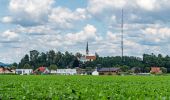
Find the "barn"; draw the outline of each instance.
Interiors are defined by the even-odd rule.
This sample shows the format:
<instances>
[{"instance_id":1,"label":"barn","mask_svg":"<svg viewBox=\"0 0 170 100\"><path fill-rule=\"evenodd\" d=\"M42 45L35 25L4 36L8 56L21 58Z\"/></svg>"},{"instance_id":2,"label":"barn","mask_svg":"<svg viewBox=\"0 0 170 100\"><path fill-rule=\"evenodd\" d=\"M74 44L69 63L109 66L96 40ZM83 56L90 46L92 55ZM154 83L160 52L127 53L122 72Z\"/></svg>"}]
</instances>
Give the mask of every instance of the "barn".
<instances>
[{"instance_id":1,"label":"barn","mask_svg":"<svg viewBox=\"0 0 170 100\"><path fill-rule=\"evenodd\" d=\"M101 75L116 75L122 70L119 68L102 68L98 70L100 76Z\"/></svg>"}]
</instances>

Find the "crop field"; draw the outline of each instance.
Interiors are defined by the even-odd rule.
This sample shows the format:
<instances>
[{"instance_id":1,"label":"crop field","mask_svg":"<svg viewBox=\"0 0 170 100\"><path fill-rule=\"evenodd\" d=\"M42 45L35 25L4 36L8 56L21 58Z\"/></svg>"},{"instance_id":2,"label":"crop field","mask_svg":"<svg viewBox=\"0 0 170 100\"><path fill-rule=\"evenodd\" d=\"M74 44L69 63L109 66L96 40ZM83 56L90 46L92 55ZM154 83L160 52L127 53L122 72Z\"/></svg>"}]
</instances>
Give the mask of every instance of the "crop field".
<instances>
[{"instance_id":1,"label":"crop field","mask_svg":"<svg viewBox=\"0 0 170 100\"><path fill-rule=\"evenodd\" d=\"M156 100L163 100L161 99L166 100L170 99L170 76L63 76L47 75L37 76L39 75L33 76L34 75L30 76L5 75L1 75L0 78L0 99L5 100L11 99L16 100L28 99L33 100L31 99L45 100L43 99L50 100L138 100Z\"/></svg>"}]
</instances>

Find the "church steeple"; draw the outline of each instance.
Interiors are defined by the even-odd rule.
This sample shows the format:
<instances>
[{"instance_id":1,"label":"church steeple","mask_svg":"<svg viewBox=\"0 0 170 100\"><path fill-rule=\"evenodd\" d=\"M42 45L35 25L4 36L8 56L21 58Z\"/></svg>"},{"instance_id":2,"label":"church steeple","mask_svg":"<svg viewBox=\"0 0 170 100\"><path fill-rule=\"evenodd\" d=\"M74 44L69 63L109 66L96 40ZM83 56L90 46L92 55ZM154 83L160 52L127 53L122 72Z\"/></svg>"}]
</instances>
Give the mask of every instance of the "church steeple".
<instances>
[{"instance_id":1,"label":"church steeple","mask_svg":"<svg viewBox=\"0 0 170 100\"><path fill-rule=\"evenodd\" d=\"M87 41L86 50L86 55L89 55L89 52L88 43Z\"/></svg>"}]
</instances>

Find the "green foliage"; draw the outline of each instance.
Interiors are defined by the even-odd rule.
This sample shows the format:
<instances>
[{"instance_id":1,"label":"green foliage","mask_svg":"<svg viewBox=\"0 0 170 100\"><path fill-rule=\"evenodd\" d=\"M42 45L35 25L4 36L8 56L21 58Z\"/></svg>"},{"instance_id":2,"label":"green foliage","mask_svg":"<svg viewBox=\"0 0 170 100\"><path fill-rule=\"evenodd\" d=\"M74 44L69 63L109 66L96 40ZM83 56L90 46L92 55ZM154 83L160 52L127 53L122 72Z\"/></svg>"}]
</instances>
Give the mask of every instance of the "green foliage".
<instances>
[{"instance_id":1,"label":"green foliage","mask_svg":"<svg viewBox=\"0 0 170 100\"><path fill-rule=\"evenodd\" d=\"M129 66L124 65L119 67L120 69L121 67L121 71L126 72L129 70Z\"/></svg>"},{"instance_id":2,"label":"green foliage","mask_svg":"<svg viewBox=\"0 0 170 100\"><path fill-rule=\"evenodd\" d=\"M73 61L72 68L79 67L80 62L79 61L77 58Z\"/></svg>"},{"instance_id":3,"label":"green foliage","mask_svg":"<svg viewBox=\"0 0 170 100\"><path fill-rule=\"evenodd\" d=\"M1 76L0 77L0 92L0 99L3 100L11 100L9 99L20 100L24 99L27 100L169 100L170 96L170 85L169 87L170 81L170 76L154 76L156 77L148 76L122 76L124 77L116 76L63 76L56 76L52 75L43 76L39 75L33 76L34 75L29 76L13 75L14 76L7 75L3 75Z\"/></svg>"},{"instance_id":4,"label":"green foliage","mask_svg":"<svg viewBox=\"0 0 170 100\"><path fill-rule=\"evenodd\" d=\"M97 58L95 61L83 63L83 62L78 61L77 57L78 58L82 57L83 55L79 53L77 53L74 55L71 53L67 51L64 53L58 52L60 51L56 52L53 50L51 50L45 53L43 52L41 53L36 50L32 50L29 55L27 54L22 58L19 64L19 68L23 68L26 63L30 64L31 67L32 65L34 69L36 69L41 66L49 67L49 66L54 64L57 65L58 68L73 68L81 66L83 68L89 67L94 68L98 67L99 64L101 68L102 67L109 67L113 66L120 65L122 66L122 70L125 71L129 70L134 67L137 67L141 69L141 72L149 72L150 67L155 66L159 67L161 66L165 66L163 67L167 68L167 72L169 72L170 66L170 57L168 56L163 57L161 54L155 55L153 53L151 54L143 54L143 59L138 57L130 56L124 56L124 61L121 60L123 59L119 56L111 57L100 57L96 52L95 54ZM17 65L16 63L15 65ZM125 65L127 66L124 66Z\"/></svg>"},{"instance_id":5,"label":"green foliage","mask_svg":"<svg viewBox=\"0 0 170 100\"><path fill-rule=\"evenodd\" d=\"M11 66L11 68L15 69L19 66L18 65L15 61Z\"/></svg>"},{"instance_id":6,"label":"green foliage","mask_svg":"<svg viewBox=\"0 0 170 100\"><path fill-rule=\"evenodd\" d=\"M18 67L14 66L11 66L11 69L16 69Z\"/></svg>"},{"instance_id":7,"label":"green foliage","mask_svg":"<svg viewBox=\"0 0 170 100\"><path fill-rule=\"evenodd\" d=\"M163 73L167 73L167 68L163 67L161 67L162 74Z\"/></svg>"},{"instance_id":8,"label":"green foliage","mask_svg":"<svg viewBox=\"0 0 170 100\"><path fill-rule=\"evenodd\" d=\"M51 66L50 64L49 70L57 70L58 66L57 68L57 65L53 64Z\"/></svg>"},{"instance_id":9,"label":"green foliage","mask_svg":"<svg viewBox=\"0 0 170 100\"><path fill-rule=\"evenodd\" d=\"M32 67L27 63L26 63L23 68L26 69L32 69Z\"/></svg>"}]
</instances>

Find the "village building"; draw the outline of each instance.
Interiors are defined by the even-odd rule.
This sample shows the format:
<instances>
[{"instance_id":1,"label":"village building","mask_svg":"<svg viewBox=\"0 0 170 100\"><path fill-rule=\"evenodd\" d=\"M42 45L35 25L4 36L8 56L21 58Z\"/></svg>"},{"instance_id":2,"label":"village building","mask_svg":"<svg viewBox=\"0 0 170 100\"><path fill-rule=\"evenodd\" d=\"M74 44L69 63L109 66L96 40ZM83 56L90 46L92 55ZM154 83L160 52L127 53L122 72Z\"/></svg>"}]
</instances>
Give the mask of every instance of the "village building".
<instances>
[{"instance_id":1,"label":"village building","mask_svg":"<svg viewBox=\"0 0 170 100\"><path fill-rule=\"evenodd\" d=\"M86 55L79 58L78 59L83 62L83 63L88 61L92 61L96 60L96 56L94 55L90 55L89 52L88 42L87 41L86 50Z\"/></svg>"},{"instance_id":2,"label":"village building","mask_svg":"<svg viewBox=\"0 0 170 100\"><path fill-rule=\"evenodd\" d=\"M133 73L141 73L142 72L140 67L133 67L133 69L132 67L130 71Z\"/></svg>"},{"instance_id":3,"label":"village building","mask_svg":"<svg viewBox=\"0 0 170 100\"><path fill-rule=\"evenodd\" d=\"M11 69L6 67L0 66L0 74L4 74L15 73L15 71Z\"/></svg>"},{"instance_id":4,"label":"village building","mask_svg":"<svg viewBox=\"0 0 170 100\"><path fill-rule=\"evenodd\" d=\"M50 72L50 70L46 67L42 67L44 66L38 68L32 73L37 74L49 74Z\"/></svg>"},{"instance_id":5,"label":"village building","mask_svg":"<svg viewBox=\"0 0 170 100\"><path fill-rule=\"evenodd\" d=\"M23 75L30 75L33 71L33 69L16 69L16 74Z\"/></svg>"},{"instance_id":6,"label":"village building","mask_svg":"<svg viewBox=\"0 0 170 100\"><path fill-rule=\"evenodd\" d=\"M87 55L86 57L86 61L92 61L96 60L96 56L91 55Z\"/></svg>"},{"instance_id":7,"label":"village building","mask_svg":"<svg viewBox=\"0 0 170 100\"><path fill-rule=\"evenodd\" d=\"M99 75L99 73L96 68L92 73L92 75Z\"/></svg>"},{"instance_id":8,"label":"village building","mask_svg":"<svg viewBox=\"0 0 170 100\"><path fill-rule=\"evenodd\" d=\"M82 68L77 67L76 70L78 75L87 75L86 70Z\"/></svg>"},{"instance_id":9,"label":"village building","mask_svg":"<svg viewBox=\"0 0 170 100\"><path fill-rule=\"evenodd\" d=\"M64 75L76 75L77 73L76 69L57 69L57 74Z\"/></svg>"},{"instance_id":10,"label":"village building","mask_svg":"<svg viewBox=\"0 0 170 100\"><path fill-rule=\"evenodd\" d=\"M100 76L101 75L116 75L122 70L119 68L102 68L98 70Z\"/></svg>"},{"instance_id":11,"label":"village building","mask_svg":"<svg viewBox=\"0 0 170 100\"><path fill-rule=\"evenodd\" d=\"M57 72L57 70L50 70L50 74L56 74Z\"/></svg>"},{"instance_id":12,"label":"village building","mask_svg":"<svg viewBox=\"0 0 170 100\"><path fill-rule=\"evenodd\" d=\"M161 68L159 67L151 67L150 73L154 73L157 74L162 73Z\"/></svg>"}]
</instances>

